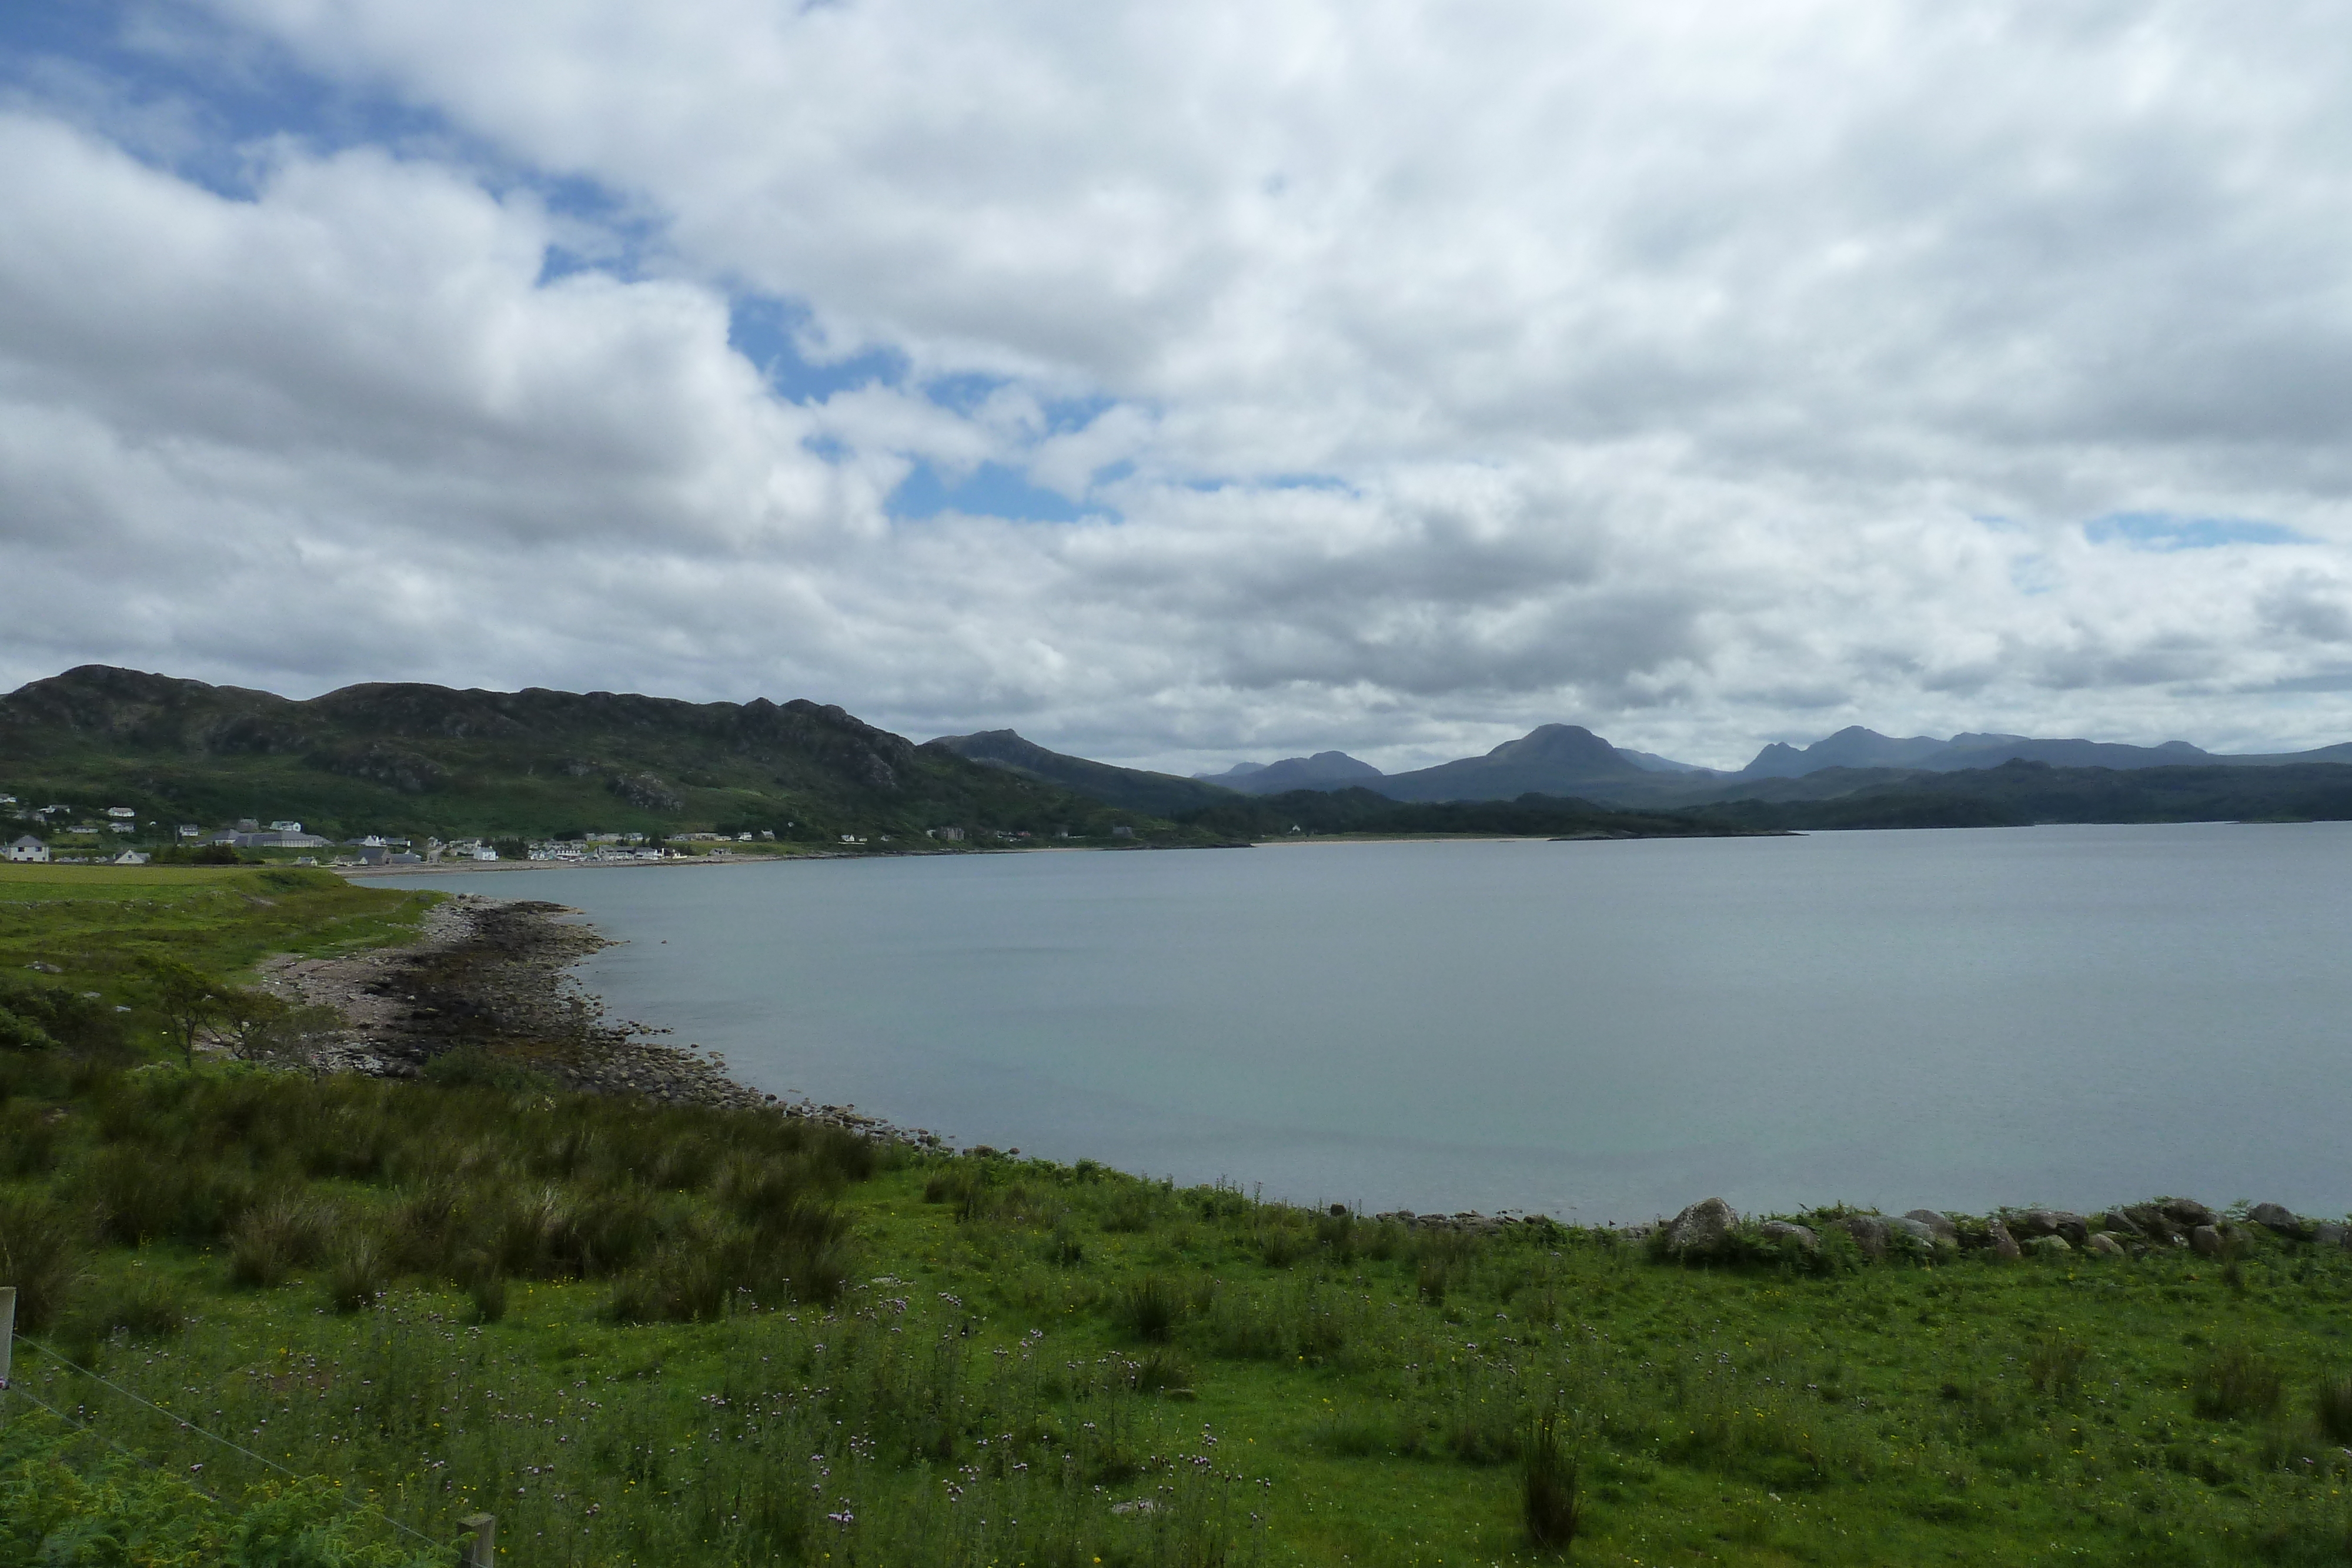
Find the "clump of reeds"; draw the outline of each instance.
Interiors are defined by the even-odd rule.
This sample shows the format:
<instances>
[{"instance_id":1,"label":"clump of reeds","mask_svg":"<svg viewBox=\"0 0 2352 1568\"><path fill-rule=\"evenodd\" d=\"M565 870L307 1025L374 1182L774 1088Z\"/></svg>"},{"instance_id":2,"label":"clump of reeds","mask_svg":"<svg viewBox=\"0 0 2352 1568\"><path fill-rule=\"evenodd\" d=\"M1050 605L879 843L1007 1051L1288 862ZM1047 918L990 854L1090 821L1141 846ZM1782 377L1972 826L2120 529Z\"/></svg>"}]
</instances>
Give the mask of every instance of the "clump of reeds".
<instances>
[{"instance_id":1,"label":"clump of reeds","mask_svg":"<svg viewBox=\"0 0 2352 1568\"><path fill-rule=\"evenodd\" d=\"M1539 1552L1565 1552L1576 1538L1581 1519L1579 1467L1563 1433L1559 1412L1548 1409L1538 1415L1529 1425L1521 1443L1521 1519L1529 1545Z\"/></svg>"},{"instance_id":2,"label":"clump of reeds","mask_svg":"<svg viewBox=\"0 0 2352 1568\"><path fill-rule=\"evenodd\" d=\"M316 1262L333 1227L333 1216L322 1205L288 1195L282 1195L248 1211L229 1232L230 1276L234 1283L268 1289L284 1283L291 1270Z\"/></svg>"},{"instance_id":3,"label":"clump of reeds","mask_svg":"<svg viewBox=\"0 0 2352 1568\"><path fill-rule=\"evenodd\" d=\"M40 1332L54 1320L86 1277L83 1233L71 1214L58 1205L36 1199L0 1201L0 1276L17 1287L17 1327L27 1332Z\"/></svg>"},{"instance_id":4,"label":"clump of reeds","mask_svg":"<svg viewBox=\"0 0 2352 1568\"><path fill-rule=\"evenodd\" d=\"M1157 1343L1169 1341L1184 1310L1183 1294L1174 1283L1160 1274L1147 1274L1128 1282L1116 1299L1116 1312L1120 1326L1138 1339Z\"/></svg>"},{"instance_id":5,"label":"clump of reeds","mask_svg":"<svg viewBox=\"0 0 2352 1568\"><path fill-rule=\"evenodd\" d=\"M2352 1447L2352 1375L2337 1375L2321 1381L2315 1392L2315 1415L2319 1428L2331 1443Z\"/></svg>"},{"instance_id":6,"label":"clump of reeds","mask_svg":"<svg viewBox=\"0 0 2352 1568\"><path fill-rule=\"evenodd\" d=\"M383 1293L388 1283L383 1249L373 1237L362 1232L346 1237L330 1261L326 1282L328 1300L337 1312L350 1313L373 1307Z\"/></svg>"},{"instance_id":7,"label":"clump of reeds","mask_svg":"<svg viewBox=\"0 0 2352 1568\"><path fill-rule=\"evenodd\" d=\"M2191 1375L2192 1406L2198 1416L2231 1420L2270 1415L2279 1406L2284 1389L2284 1377L2275 1362L2250 1345L2221 1346L2204 1356Z\"/></svg>"}]
</instances>

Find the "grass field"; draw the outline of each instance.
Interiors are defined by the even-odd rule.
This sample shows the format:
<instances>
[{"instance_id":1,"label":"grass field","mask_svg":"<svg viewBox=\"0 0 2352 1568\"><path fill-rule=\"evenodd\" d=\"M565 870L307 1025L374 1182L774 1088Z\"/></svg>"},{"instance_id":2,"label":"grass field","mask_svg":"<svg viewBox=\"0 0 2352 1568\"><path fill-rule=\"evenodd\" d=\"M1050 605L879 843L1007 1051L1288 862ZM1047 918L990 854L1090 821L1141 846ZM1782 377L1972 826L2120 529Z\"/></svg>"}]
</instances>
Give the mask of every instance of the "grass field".
<instances>
[{"instance_id":1,"label":"grass field","mask_svg":"<svg viewBox=\"0 0 2352 1568\"><path fill-rule=\"evenodd\" d=\"M1558 1560L1530 1543L1530 1509L1574 1562L1602 1563L2329 1563L2351 1561L2352 1258L2234 1226L2231 1255L1997 1261L1982 1251L1864 1261L1843 1243L1717 1268L1684 1268L1616 1234L1526 1223L1476 1235L1261 1204L1230 1188L1173 1189L1094 1166L905 1153L772 1115L558 1095L473 1061L425 1084L304 1078L232 1066L88 1071L64 1047L9 1062L0 1115L0 1262L26 1294L16 1389L89 1427L12 1400L0 1442L0 1561L439 1562L390 1521L440 1541L478 1508L497 1513L504 1560L520 1563L1132 1564L1489 1563ZM116 886L115 914L86 915L92 964L137 947L145 902L230 967L297 903L229 872ZM400 894L346 907L318 888L320 943L392 928ZM149 1556L67 1555L56 1542L148 1531ZM56 907L46 892L0 904L10 915ZM169 1556L168 1527L209 1542Z\"/></svg>"}]
</instances>

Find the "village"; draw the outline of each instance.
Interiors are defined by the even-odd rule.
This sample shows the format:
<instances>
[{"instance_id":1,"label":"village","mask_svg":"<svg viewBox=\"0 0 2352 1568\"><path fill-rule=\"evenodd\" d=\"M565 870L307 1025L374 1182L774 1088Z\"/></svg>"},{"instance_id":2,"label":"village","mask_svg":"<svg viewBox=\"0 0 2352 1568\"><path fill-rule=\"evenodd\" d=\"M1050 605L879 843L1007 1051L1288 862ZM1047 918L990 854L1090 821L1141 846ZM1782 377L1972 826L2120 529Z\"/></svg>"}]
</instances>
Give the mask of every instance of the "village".
<instances>
[{"instance_id":1,"label":"village","mask_svg":"<svg viewBox=\"0 0 2352 1568\"><path fill-rule=\"evenodd\" d=\"M566 863L617 863L731 854L735 845L774 844L773 831L738 832L688 831L665 835L612 832L534 840L418 837L373 832L337 841L306 830L301 821L243 819L212 831L195 823L142 822L134 807L114 806L86 813L63 803L26 810L15 795L0 794L0 816L32 823L32 831L14 833L0 849L0 859L15 863L96 863L139 865L159 861L264 859L301 865L348 869L514 861ZM961 830L944 828L932 836L961 840ZM862 845L866 840L845 835L843 842Z\"/></svg>"}]
</instances>

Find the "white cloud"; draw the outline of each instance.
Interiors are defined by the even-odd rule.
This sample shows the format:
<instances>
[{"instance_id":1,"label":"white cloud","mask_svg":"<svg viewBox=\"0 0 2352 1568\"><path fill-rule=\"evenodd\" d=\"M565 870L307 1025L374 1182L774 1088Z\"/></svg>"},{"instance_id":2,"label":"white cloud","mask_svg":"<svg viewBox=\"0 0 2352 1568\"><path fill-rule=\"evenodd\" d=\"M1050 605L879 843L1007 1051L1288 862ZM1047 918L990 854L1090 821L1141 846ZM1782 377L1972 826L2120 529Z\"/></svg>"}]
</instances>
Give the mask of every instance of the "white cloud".
<instances>
[{"instance_id":1,"label":"white cloud","mask_svg":"<svg viewBox=\"0 0 2352 1568\"><path fill-rule=\"evenodd\" d=\"M1391 765L1439 759L1560 718L1665 753L1737 763L1765 736L1979 727L2266 746L2352 734L2346 389L2352 380L2346 26L2330 7L2281 6L2260 27L2196 6L1655 5L950 5L215 0L241 51L278 47L350 95L390 95L449 130L430 147L259 142L251 199L212 193L124 152L205 123L123 87L0 117L0 529L10 548L0 669L21 679L96 657L302 689L387 676L824 697L917 733L1011 722L1051 744L1160 764L1340 745ZM728 347L730 296L805 308L804 352L891 349L909 375L796 404ZM996 463L1086 507L1076 524L887 517L885 497L919 460L950 486ZM2153 552L2081 526L2122 512L2275 524L2305 540ZM584 179L652 228L625 236L529 194ZM542 277L548 245L635 263ZM919 388L950 373L987 378L973 400L931 401Z\"/></svg>"}]
</instances>

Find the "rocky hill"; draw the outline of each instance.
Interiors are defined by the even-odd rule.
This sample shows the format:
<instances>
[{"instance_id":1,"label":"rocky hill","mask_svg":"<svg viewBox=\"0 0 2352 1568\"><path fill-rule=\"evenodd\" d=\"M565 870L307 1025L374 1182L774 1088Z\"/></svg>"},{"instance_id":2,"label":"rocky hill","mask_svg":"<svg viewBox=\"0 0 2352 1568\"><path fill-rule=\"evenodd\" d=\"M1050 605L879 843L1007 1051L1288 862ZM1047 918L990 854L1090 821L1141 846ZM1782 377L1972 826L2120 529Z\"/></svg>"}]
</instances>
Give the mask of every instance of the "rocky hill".
<instances>
[{"instance_id":1,"label":"rocky hill","mask_svg":"<svg viewBox=\"0 0 2352 1568\"><path fill-rule=\"evenodd\" d=\"M838 707L804 701L699 704L628 694L463 690L417 684L361 684L306 700L93 664L27 685L0 700L0 789L29 805L68 802L79 811L130 804L146 817L213 824L234 817L291 818L331 837L370 831L483 834L766 829L786 838L835 842L841 833L919 838L927 828L1107 834L1114 824L1165 832L1163 823L871 727Z\"/></svg>"}]
</instances>

